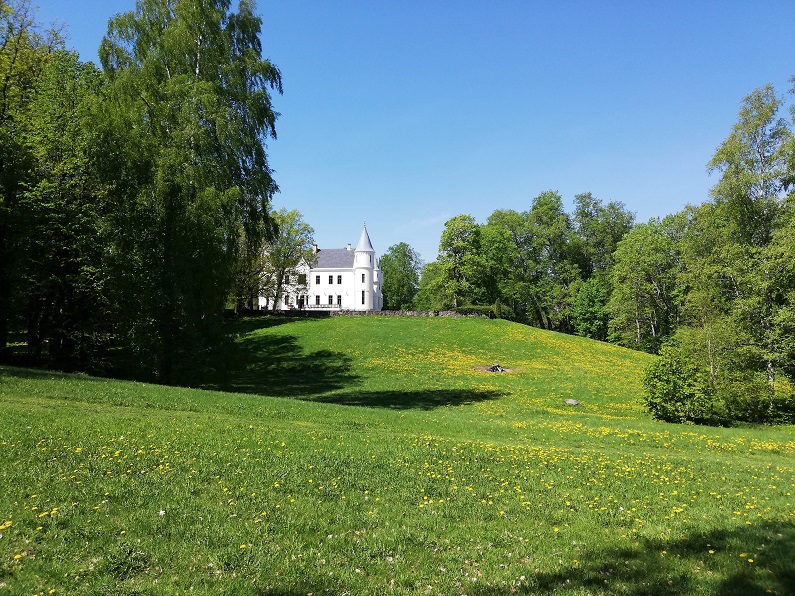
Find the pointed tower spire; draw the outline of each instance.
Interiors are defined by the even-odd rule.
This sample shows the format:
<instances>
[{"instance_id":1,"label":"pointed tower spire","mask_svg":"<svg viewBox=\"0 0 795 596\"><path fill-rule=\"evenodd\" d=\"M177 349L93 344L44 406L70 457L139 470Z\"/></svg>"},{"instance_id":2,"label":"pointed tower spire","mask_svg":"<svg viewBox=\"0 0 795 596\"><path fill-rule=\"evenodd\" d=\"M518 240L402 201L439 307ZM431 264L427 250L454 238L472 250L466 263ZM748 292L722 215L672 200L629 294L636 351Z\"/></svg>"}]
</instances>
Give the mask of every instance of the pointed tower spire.
<instances>
[{"instance_id":1,"label":"pointed tower spire","mask_svg":"<svg viewBox=\"0 0 795 596\"><path fill-rule=\"evenodd\" d=\"M356 252L370 252L374 253L375 251L370 240L365 224L360 238L356 248Z\"/></svg>"}]
</instances>

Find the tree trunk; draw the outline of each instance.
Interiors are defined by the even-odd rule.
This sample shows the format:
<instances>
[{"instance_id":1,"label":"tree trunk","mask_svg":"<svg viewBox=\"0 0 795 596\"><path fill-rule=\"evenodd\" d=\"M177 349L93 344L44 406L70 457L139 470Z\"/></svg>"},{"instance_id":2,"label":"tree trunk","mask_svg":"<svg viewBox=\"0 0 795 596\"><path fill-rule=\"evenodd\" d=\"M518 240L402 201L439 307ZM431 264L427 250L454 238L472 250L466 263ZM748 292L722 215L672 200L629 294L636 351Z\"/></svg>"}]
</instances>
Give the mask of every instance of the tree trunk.
<instances>
[{"instance_id":1,"label":"tree trunk","mask_svg":"<svg viewBox=\"0 0 795 596\"><path fill-rule=\"evenodd\" d=\"M11 290L7 263L3 257L0 264L0 362L9 361L11 355L8 347L9 327L9 317L11 302L10 298L11 294ZM2 247L0 245L0 254L3 254Z\"/></svg>"}]
</instances>

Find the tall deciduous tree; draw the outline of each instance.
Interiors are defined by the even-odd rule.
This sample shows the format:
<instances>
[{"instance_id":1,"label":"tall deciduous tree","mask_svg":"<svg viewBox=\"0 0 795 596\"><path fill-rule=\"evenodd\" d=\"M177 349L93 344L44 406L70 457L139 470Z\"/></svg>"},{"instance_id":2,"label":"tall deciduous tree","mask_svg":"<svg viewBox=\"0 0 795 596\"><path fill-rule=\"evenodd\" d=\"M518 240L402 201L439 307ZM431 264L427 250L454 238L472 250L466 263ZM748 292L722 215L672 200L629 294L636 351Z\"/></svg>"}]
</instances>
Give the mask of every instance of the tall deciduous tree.
<instances>
[{"instance_id":1,"label":"tall deciduous tree","mask_svg":"<svg viewBox=\"0 0 795 596\"><path fill-rule=\"evenodd\" d=\"M162 382L170 382L212 344L222 308L229 290L241 226L256 235L276 187L266 158L265 139L275 135L276 114L271 103L270 90L282 91L278 68L262 57L260 34L261 22L250 0L241 0L237 12L231 12L229 0L138 0L136 10L113 17L100 49L101 61L110 82L108 117L105 126L109 168L115 181L112 248L119 334L131 347L133 359Z\"/></svg>"},{"instance_id":2,"label":"tall deciduous tree","mask_svg":"<svg viewBox=\"0 0 795 596\"><path fill-rule=\"evenodd\" d=\"M721 251L731 256L726 271L736 295L731 304L731 316L746 339L743 351L751 362L763 363L772 396L774 389L776 363L780 358L775 343L774 319L781 302L779 289L775 286L777 275L768 250L784 204L784 194L793 183L788 174L788 155L792 134L785 120L777 116L782 101L777 98L771 85L755 91L744 99L737 122L728 138L721 144L709 165L711 170L721 171L721 178L712 190L716 208L722 217L726 232Z\"/></svg>"},{"instance_id":3,"label":"tall deciduous tree","mask_svg":"<svg viewBox=\"0 0 795 596\"><path fill-rule=\"evenodd\" d=\"M304 221L302 215L296 210L287 211L283 208L273 214L277 230L272 240L266 243L264 251L264 264L263 289L271 291L265 294L272 301L274 307L282 300L285 282L285 278L291 278L293 285L303 269L299 268L302 262L312 265L314 257L313 253L314 229Z\"/></svg>"},{"instance_id":4,"label":"tall deciduous tree","mask_svg":"<svg viewBox=\"0 0 795 596\"><path fill-rule=\"evenodd\" d=\"M25 299L19 287L21 242L25 240L24 225L27 215L20 205L20 196L26 184L31 181L31 171L36 167L26 142L30 128L31 111L30 106L41 74L54 51L62 47L62 38L58 31L44 28L35 21L35 11L31 0L12 0L8 2L0 0L0 359L6 356L10 319L15 316L25 316Z\"/></svg>"},{"instance_id":5,"label":"tall deciduous tree","mask_svg":"<svg viewBox=\"0 0 795 596\"><path fill-rule=\"evenodd\" d=\"M531 285L533 323L544 328L559 331L572 332L570 310L580 276L580 272L572 251L572 243L574 232L571 219L563 208L562 198L557 192L547 191L539 195L534 199L527 216L533 239L532 243L533 257L536 266Z\"/></svg>"},{"instance_id":6,"label":"tall deciduous tree","mask_svg":"<svg viewBox=\"0 0 795 596\"><path fill-rule=\"evenodd\" d=\"M583 279L587 279L596 274L608 271L614 262L613 254L622 238L631 230L634 224L634 216L622 203L612 201L605 205L590 193L583 193L575 196L575 210L573 218L575 233L579 240L583 258L580 263L581 272Z\"/></svg>"},{"instance_id":7,"label":"tall deciduous tree","mask_svg":"<svg viewBox=\"0 0 795 596\"><path fill-rule=\"evenodd\" d=\"M675 217L669 217L661 221L654 218L645 224L639 224L618 243L614 256L615 262L611 276L612 293L607 306L610 316L610 332L613 340L628 347L654 352L676 330L680 307L677 292L677 276L679 265L678 228L680 224Z\"/></svg>"},{"instance_id":8,"label":"tall deciduous tree","mask_svg":"<svg viewBox=\"0 0 795 596\"><path fill-rule=\"evenodd\" d=\"M386 252L380 259L380 264L383 276L383 283L382 288L384 299L384 309L389 310L406 310L412 308L419 286L422 263L419 255L408 243L402 242L388 248Z\"/></svg>"},{"instance_id":9,"label":"tall deciduous tree","mask_svg":"<svg viewBox=\"0 0 795 596\"><path fill-rule=\"evenodd\" d=\"M436 262L431 262L424 265L422 269L418 290L414 302L414 307L419 310L435 311L447 309L452 306L452 297L447 294L445 273L442 265Z\"/></svg>"},{"instance_id":10,"label":"tall deciduous tree","mask_svg":"<svg viewBox=\"0 0 795 596\"><path fill-rule=\"evenodd\" d=\"M781 104L770 86L755 91L744 99L737 122L728 138L719 147L708 167L722 175L712 191L713 201L689 210L688 222L680 244L682 265L678 280L683 299L682 322L668 351L706 383L702 394L711 396L728 418L757 421L771 420L782 415L780 387L788 388L789 382L777 383L779 373L793 371L791 332L795 323L793 319L792 237L791 219L792 157L793 140L789 124L778 116ZM657 381L666 381L665 374L675 375L686 369L673 367L668 371L663 367L658 370Z\"/></svg>"},{"instance_id":11,"label":"tall deciduous tree","mask_svg":"<svg viewBox=\"0 0 795 596\"><path fill-rule=\"evenodd\" d=\"M59 51L48 62L36 86L36 96L32 102L28 133L25 140L26 149L33 158L32 176L18 200L26 215L20 225L25 237L20 241L21 289L25 297L28 351L40 358L44 344L48 347L50 362L61 367L87 367L101 359L106 344L100 309L105 307L103 261L104 249L104 200L108 185L99 179L96 160L93 124L102 82L101 74L92 63L80 63L76 54Z\"/></svg>"},{"instance_id":12,"label":"tall deciduous tree","mask_svg":"<svg viewBox=\"0 0 795 596\"><path fill-rule=\"evenodd\" d=\"M612 202L605 205L590 193L583 193L575 196L575 211L572 219L575 231L571 253L579 268L583 283L578 286L572 305L572 324L576 334L606 341L609 317L607 305L612 288L610 274L614 265L614 253L619 243L633 227L634 215L626 210L622 203Z\"/></svg>"},{"instance_id":13,"label":"tall deciduous tree","mask_svg":"<svg viewBox=\"0 0 795 596\"><path fill-rule=\"evenodd\" d=\"M481 233L480 228L471 215L459 215L447 221L440 240L438 263L444 273L445 293L451 297L453 307L471 304L476 304L478 299L483 292L483 263L481 253Z\"/></svg>"},{"instance_id":14,"label":"tall deciduous tree","mask_svg":"<svg viewBox=\"0 0 795 596\"><path fill-rule=\"evenodd\" d=\"M712 190L713 201L694 211L690 232L684 237L682 283L687 289L684 311L688 345L700 344L700 350L691 349L690 354L705 371L718 397L722 399L731 415L760 420L773 414L776 391L776 373L779 366L788 366L789 352L780 330L780 322L789 310L789 289L785 280L786 265L780 258L781 246L773 242L785 221L786 193L792 183L788 170L792 134L786 121L778 116L781 103L770 86L755 91L744 99L737 122L728 138L721 144L709 165L711 170L720 172L721 178Z\"/></svg>"},{"instance_id":15,"label":"tall deciduous tree","mask_svg":"<svg viewBox=\"0 0 795 596\"><path fill-rule=\"evenodd\" d=\"M534 233L526 212L520 213L513 210L497 210L490 215L484 228L484 235L496 241L495 246L488 249L490 253L487 262L490 277L495 278L500 302L508 306L517 320L524 322L528 321L528 312L533 312L533 283L536 279L537 267L537 256L534 250Z\"/></svg>"}]
</instances>

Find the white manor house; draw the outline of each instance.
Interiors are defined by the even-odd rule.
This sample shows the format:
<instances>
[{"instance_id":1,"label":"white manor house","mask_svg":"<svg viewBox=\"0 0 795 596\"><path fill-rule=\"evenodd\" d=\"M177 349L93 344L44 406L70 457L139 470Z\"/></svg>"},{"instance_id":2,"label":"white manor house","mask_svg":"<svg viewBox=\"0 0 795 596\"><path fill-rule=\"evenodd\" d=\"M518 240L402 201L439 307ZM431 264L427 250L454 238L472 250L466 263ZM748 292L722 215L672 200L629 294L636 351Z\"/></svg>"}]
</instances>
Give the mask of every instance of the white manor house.
<instances>
[{"instance_id":1,"label":"white manor house","mask_svg":"<svg viewBox=\"0 0 795 596\"><path fill-rule=\"evenodd\" d=\"M379 261L371 242L365 224L355 250L350 243L344 248L320 249L314 246L314 267L302 261L297 276L285 276L281 301L273 307L280 310L303 309L312 309L366 311L381 311L383 307L382 284L382 274ZM265 298L259 297L260 309L266 305Z\"/></svg>"}]
</instances>

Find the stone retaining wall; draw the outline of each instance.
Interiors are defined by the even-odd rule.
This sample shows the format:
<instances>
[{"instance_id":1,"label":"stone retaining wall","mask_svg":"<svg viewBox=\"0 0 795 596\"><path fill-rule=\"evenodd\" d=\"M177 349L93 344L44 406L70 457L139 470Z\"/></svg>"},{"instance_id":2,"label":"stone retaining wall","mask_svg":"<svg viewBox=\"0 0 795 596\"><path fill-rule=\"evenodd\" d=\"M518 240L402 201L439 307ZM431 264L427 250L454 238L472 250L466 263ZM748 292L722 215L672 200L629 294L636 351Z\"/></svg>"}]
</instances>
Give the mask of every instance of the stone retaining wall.
<instances>
[{"instance_id":1,"label":"stone retaining wall","mask_svg":"<svg viewBox=\"0 0 795 596\"><path fill-rule=\"evenodd\" d=\"M298 309L273 311L255 310L244 309L239 316L275 316L301 318L320 318L342 316L377 316L400 317L446 317L450 318L469 317L477 317L488 318L487 315L469 314L464 314L452 311L396 311L392 310L376 311L365 311L343 310L336 309L328 310L314 309ZM236 316L233 310L229 309L225 311L225 318L232 318Z\"/></svg>"}]
</instances>

